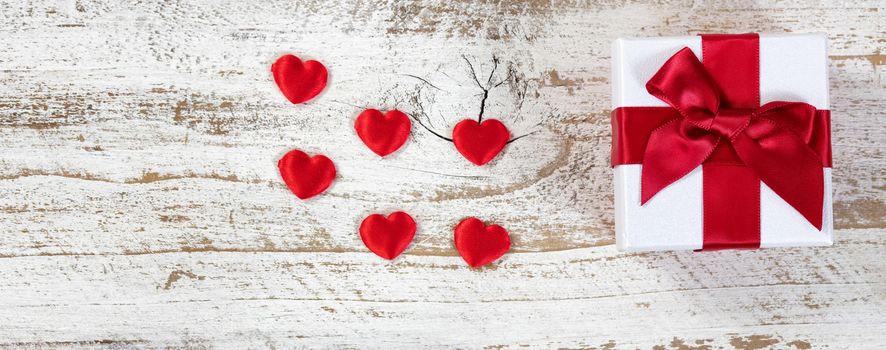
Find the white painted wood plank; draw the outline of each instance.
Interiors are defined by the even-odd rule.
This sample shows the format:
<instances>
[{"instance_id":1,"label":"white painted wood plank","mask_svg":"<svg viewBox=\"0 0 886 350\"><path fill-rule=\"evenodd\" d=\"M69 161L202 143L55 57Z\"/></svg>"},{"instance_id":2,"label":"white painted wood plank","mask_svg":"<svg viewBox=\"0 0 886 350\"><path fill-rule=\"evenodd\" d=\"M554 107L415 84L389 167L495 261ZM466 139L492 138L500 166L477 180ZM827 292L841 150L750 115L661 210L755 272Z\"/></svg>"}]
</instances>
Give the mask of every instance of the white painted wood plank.
<instances>
[{"instance_id":1,"label":"white painted wood plank","mask_svg":"<svg viewBox=\"0 0 886 350\"><path fill-rule=\"evenodd\" d=\"M603 344L611 340L621 347L650 346L676 338L687 339L761 337L783 344L795 340L824 346L844 342L876 348L885 344L872 332L884 328L886 273L881 258L886 246L869 242L882 236L882 230L849 230L837 248L732 251L701 254L677 253L619 254L611 246L558 252L511 254L495 267L472 271L455 257L407 256L389 263L369 253L252 253L230 252L87 256L21 257L0 259L0 276L6 296L0 310L0 337L16 343L79 341L93 339L150 340L155 347L189 338L224 347L253 343L263 338L283 347L340 345L349 347L406 348L419 344L443 346L469 346L507 344L552 347Z\"/></svg>"}]
</instances>

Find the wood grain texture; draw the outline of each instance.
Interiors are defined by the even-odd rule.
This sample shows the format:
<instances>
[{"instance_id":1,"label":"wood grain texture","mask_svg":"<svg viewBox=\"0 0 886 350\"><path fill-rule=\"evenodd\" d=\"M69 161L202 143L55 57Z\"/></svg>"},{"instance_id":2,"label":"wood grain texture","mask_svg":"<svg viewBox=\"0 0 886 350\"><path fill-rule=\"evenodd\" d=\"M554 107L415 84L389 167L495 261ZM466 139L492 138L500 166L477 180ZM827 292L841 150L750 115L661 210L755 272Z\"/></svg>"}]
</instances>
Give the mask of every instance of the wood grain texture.
<instances>
[{"instance_id":1,"label":"wood grain texture","mask_svg":"<svg viewBox=\"0 0 886 350\"><path fill-rule=\"evenodd\" d=\"M886 5L881 1L840 3L795 1L768 2L614 1L600 3L463 1L238 2L0 1L0 252L0 348L382 348L457 347L462 348L739 349L886 348L886 219L884 46ZM609 47L614 37L743 32L828 32L833 130L836 246L827 248L723 252L623 254L615 251L609 149ZM383 161L362 145L353 130L353 120L364 107L399 108L445 136L459 119L477 117L485 91L484 117L502 119L519 139L486 167L471 166L448 144L417 125L404 148ZM451 243L451 227L465 216L477 216L510 229L514 250L491 267L471 271L458 257ZM303 203L288 192L276 172L276 160L291 147L326 154L336 162L340 174L329 192ZM368 213L408 210L420 225L415 241L400 259L384 262L363 248L355 227ZM270 76L269 65L284 52L324 62L330 71L330 86L307 105L293 106L278 92Z\"/></svg>"}]
</instances>

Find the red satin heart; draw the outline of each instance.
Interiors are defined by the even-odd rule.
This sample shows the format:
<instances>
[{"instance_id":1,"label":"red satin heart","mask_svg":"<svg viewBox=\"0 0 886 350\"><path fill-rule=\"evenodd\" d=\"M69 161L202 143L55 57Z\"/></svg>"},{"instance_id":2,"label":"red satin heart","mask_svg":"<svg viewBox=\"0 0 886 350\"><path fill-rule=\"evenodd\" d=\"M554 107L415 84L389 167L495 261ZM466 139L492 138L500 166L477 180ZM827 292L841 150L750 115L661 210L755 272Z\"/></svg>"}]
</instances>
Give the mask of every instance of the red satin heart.
<instances>
[{"instance_id":1,"label":"red satin heart","mask_svg":"<svg viewBox=\"0 0 886 350\"><path fill-rule=\"evenodd\" d=\"M301 199L306 199L321 193L329 187L336 175L336 170L334 165L330 159L322 155L309 156L305 153L299 150L292 150L282 157L278 162L278 167L281 175L285 183L296 196Z\"/></svg>"},{"instance_id":2,"label":"red satin heart","mask_svg":"<svg viewBox=\"0 0 886 350\"><path fill-rule=\"evenodd\" d=\"M293 55L284 55L276 60L271 69L274 79L279 88L285 97L294 104L302 103L307 101L318 95L324 88L327 82L327 70L320 62L312 60L303 63L299 58Z\"/></svg>"},{"instance_id":3,"label":"red satin heart","mask_svg":"<svg viewBox=\"0 0 886 350\"><path fill-rule=\"evenodd\" d=\"M411 122L406 114L398 110L392 110L383 114L379 111L374 109L367 109L360 114L355 122L355 129L357 134L367 147L375 153L383 157L399 149L407 141L411 127Z\"/></svg>"},{"instance_id":4,"label":"red satin heart","mask_svg":"<svg viewBox=\"0 0 886 350\"><path fill-rule=\"evenodd\" d=\"M492 225L486 226L483 222L478 219L471 217L460 222L454 229L454 241L457 249L465 261L471 266L476 268L487 264L499 258L509 250L511 244L508 232L499 225Z\"/></svg>"},{"instance_id":5,"label":"red satin heart","mask_svg":"<svg viewBox=\"0 0 886 350\"><path fill-rule=\"evenodd\" d=\"M456 148L467 160L477 165L482 165L487 163L497 156L507 143L511 136L508 130L500 121L493 119L486 120L481 123L471 119L467 119L458 123L453 129L452 138Z\"/></svg>"},{"instance_id":6,"label":"red satin heart","mask_svg":"<svg viewBox=\"0 0 886 350\"><path fill-rule=\"evenodd\" d=\"M404 251L413 239L416 231L416 224L412 217L407 213L398 211L390 214L387 218L380 214L373 214L365 218L360 226L359 231L362 240L367 248L377 255L385 259L392 260Z\"/></svg>"}]
</instances>

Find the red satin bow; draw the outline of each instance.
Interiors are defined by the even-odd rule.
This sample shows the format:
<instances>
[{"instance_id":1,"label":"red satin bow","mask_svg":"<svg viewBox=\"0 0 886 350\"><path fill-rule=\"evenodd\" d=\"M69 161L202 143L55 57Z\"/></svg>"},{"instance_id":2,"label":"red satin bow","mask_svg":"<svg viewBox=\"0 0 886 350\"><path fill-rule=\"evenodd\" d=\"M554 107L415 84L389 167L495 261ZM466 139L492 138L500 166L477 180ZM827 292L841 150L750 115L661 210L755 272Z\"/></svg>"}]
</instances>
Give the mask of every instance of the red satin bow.
<instances>
[{"instance_id":1,"label":"red satin bow","mask_svg":"<svg viewBox=\"0 0 886 350\"><path fill-rule=\"evenodd\" d=\"M646 84L647 91L676 109L680 116L660 126L650 134L642 160L641 203L645 203L661 190L684 176L703 163L708 162L717 147L732 147L737 157L777 194L793 207L818 229L822 228L823 185L822 158L807 143L810 135L798 135L792 130L810 130L809 126L815 122L816 109L807 103L774 101L755 109L725 108L721 106L721 93L703 65L689 48L684 48L671 57Z\"/></svg>"}]
</instances>

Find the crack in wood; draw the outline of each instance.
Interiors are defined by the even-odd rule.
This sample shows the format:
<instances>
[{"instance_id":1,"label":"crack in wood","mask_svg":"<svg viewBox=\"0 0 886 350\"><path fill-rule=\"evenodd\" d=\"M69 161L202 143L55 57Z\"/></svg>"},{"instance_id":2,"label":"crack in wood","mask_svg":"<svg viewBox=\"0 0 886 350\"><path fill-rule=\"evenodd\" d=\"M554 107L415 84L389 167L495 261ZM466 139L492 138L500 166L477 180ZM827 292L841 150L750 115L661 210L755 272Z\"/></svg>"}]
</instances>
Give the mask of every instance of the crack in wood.
<instances>
[{"instance_id":1,"label":"crack in wood","mask_svg":"<svg viewBox=\"0 0 886 350\"><path fill-rule=\"evenodd\" d=\"M492 82L498 69L500 64L500 59L497 55L492 55L492 67L486 79L486 84L481 83L480 78L474 65L464 53L461 57L466 64L470 73L470 77L476 85L481 91L481 97L477 119L478 123L482 123L486 112L487 102L489 98L490 91L507 83L514 85L509 90L517 96L517 109L522 108L526 95L528 85L516 76L516 71L514 67L509 67L505 76L497 82ZM442 134L435 131L429 126L430 118L426 112L424 104L420 99L420 89L415 94L411 94L409 98L411 103L414 106L415 112L407 114L424 129L439 138L449 142L453 142L452 138L444 136ZM423 84L440 91L447 92L427 79L413 74L400 74L418 80ZM509 139L506 143L509 144L522 138L535 134L538 130ZM451 78L447 73L441 72L444 75Z\"/></svg>"}]
</instances>

